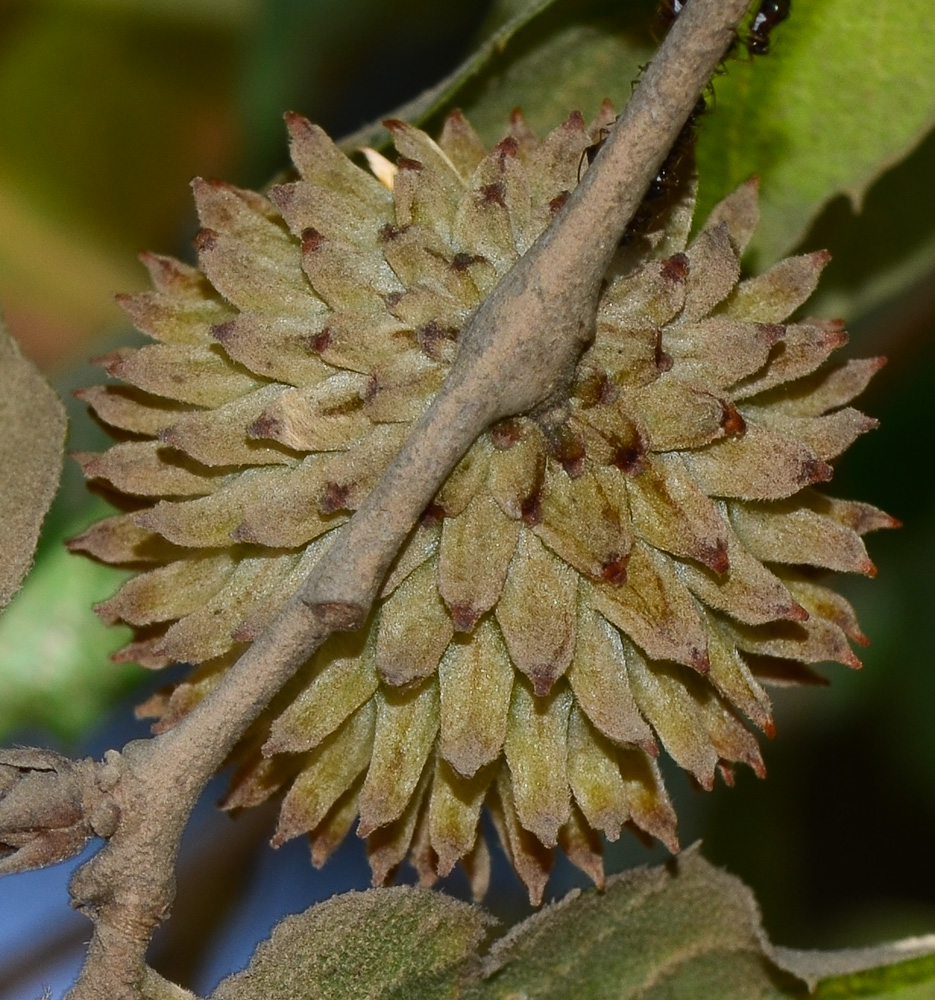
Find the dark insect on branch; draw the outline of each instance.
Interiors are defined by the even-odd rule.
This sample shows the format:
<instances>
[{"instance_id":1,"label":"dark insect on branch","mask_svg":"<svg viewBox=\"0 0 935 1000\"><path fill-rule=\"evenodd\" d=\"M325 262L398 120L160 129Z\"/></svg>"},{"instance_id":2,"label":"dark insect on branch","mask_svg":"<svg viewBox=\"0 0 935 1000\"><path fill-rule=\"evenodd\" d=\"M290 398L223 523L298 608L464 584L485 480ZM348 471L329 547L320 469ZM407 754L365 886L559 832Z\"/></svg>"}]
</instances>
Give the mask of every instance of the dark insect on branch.
<instances>
[{"instance_id":1,"label":"dark insect on branch","mask_svg":"<svg viewBox=\"0 0 935 1000\"><path fill-rule=\"evenodd\" d=\"M770 34L777 25L788 18L791 12L791 0L762 0L752 22L749 33L744 41L750 56L768 54L770 49ZM660 0L656 16L657 23L666 29L670 27L685 7L689 0Z\"/></svg>"},{"instance_id":2,"label":"dark insect on branch","mask_svg":"<svg viewBox=\"0 0 935 1000\"><path fill-rule=\"evenodd\" d=\"M770 34L774 27L790 16L791 8L791 0L762 0L752 23L747 41L748 52L752 55L765 55L769 53L770 39Z\"/></svg>"},{"instance_id":3,"label":"dark insect on branch","mask_svg":"<svg viewBox=\"0 0 935 1000\"><path fill-rule=\"evenodd\" d=\"M657 18L659 22L666 26L670 26L681 12L688 0L661 0L657 12Z\"/></svg>"}]
</instances>

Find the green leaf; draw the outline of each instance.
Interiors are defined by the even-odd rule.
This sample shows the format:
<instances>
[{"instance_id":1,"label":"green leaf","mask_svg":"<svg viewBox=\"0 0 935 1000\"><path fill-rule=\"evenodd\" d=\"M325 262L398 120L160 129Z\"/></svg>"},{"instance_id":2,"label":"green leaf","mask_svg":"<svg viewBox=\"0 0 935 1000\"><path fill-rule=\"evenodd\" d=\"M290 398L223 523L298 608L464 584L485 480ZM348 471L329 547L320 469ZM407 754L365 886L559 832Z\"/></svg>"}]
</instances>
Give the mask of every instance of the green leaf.
<instances>
[{"instance_id":1,"label":"green leaf","mask_svg":"<svg viewBox=\"0 0 935 1000\"><path fill-rule=\"evenodd\" d=\"M582 28L592 19L613 10L619 11L622 5L604 0L587 0L573 5L567 0L530 0L517 11L518 3L512 2L498 13L514 15L481 44L451 75L423 94L380 118L395 117L418 124L430 124L455 107L461 107L487 142L494 142L501 138L511 110L520 105L537 120L545 120L547 129L559 123L574 106L574 83L553 63L547 86L543 77L543 46L550 44L566 52L572 62L588 58L587 48L576 48L576 42L583 43ZM363 146L381 146L387 143L387 132L378 121L345 138L340 145L349 152ZM604 94L603 85L593 79L588 102L595 112ZM592 42L607 45L607 36L614 30L612 25L592 29ZM546 109L542 98L551 92L550 107ZM552 112L551 103L562 109L557 116ZM501 19L495 10L494 23ZM631 13L627 19L632 22L635 16Z\"/></svg>"},{"instance_id":2,"label":"green leaf","mask_svg":"<svg viewBox=\"0 0 935 1000\"><path fill-rule=\"evenodd\" d=\"M19 587L32 562L41 525L57 489L62 469L66 422L64 406L33 365L23 355L0 320L0 467L4 471L0 480L0 608L5 607Z\"/></svg>"},{"instance_id":3,"label":"green leaf","mask_svg":"<svg viewBox=\"0 0 935 1000\"><path fill-rule=\"evenodd\" d=\"M572 996L587 1000L757 1000L797 995L795 984L769 964L762 952L758 911L752 894L739 880L709 865L694 848L688 850L667 866L639 868L609 879L605 892L574 892L522 923L494 945L484 963L484 983L468 994L472 999L501 1000L521 996L526 1000L564 1000Z\"/></svg>"},{"instance_id":4,"label":"green leaf","mask_svg":"<svg viewBox=\"0 0 935 1000\"><path fill-rule=\"evenodd\" d=\"M247 970L222 981L211 1000L406 1000L441 1000L452 995L452 983L472 956L492 921L483 911L426 889L393 888L350 893L332 899L298 915L288 917L275 928L270 939L259 946Z\"/></svg>"},{"instance_id":5,"label":"green leaf","mask_svg":"<svg viewBox=\"0 0 935 1000\"><path fill-rule=\"evenodd\" d=\"M791 17L776 28L769 57L730 60L725 74L715 77L716 109L701 132L697 160L702 183L699 211L701 219L724 193L755 173L761 177L761 220L752 246L768 263L794 247L826 202L842 193L859 207L869 187L891 166L911 152L935 123L935 75L930 71L934 36L929 3L924 0L880 0L867 4L843 4L836 0L812 0L795 4Z\"/></svg>"},{"instance_id":6,"label":"green leaf","mask_svg":"<svg viewBox=\"0 0 935 1000\"><path fill-rule=\"evenodd\" d=\"M542 136L564 120L572 109L580 110L587 121L595 116L604 98L609 98L619 111L625 107L642 64L648 62L654 47L649 31L648 7L640 4L623 4L606 0L559 0L516 31L509 46L493 54L483 73L465 82L455 99L485 141L492 144L502 138L512 110L520 107L531 127Z\"/></svg>"},{"instance_id":7,"label":"green leaf","mask_svg":"<svg viewBox=\"0 0 935 1000\"><path fill-rule=\"evenodd\" d=\"M830 952L804 951L772 947L769 955L781 967L807 982L816 1000L844 1000L848 998L865 998L886 997L895 1000L911 1000L931 997L935 991L935 934L887 945Z\"/></svg>"},{"instance_id":8,"label":"green leaf","mask_svg":"<svg viewBox=\"0 0 935 1000\"><path fill-rule=\"evenodd\" d=\"M41 727L68 741L84 734L119 696L137 684L146 673L141 668L107 664L108 655L131 638L128 628L105 626L93 613L90 606L112 594L128 574L67 552L60 538L57 545L44 543L36 567L0 621L0 737L5 739L24 727ZM99 501L88 516L103 516L106 506Z\"/></svg>"}]
</instances>

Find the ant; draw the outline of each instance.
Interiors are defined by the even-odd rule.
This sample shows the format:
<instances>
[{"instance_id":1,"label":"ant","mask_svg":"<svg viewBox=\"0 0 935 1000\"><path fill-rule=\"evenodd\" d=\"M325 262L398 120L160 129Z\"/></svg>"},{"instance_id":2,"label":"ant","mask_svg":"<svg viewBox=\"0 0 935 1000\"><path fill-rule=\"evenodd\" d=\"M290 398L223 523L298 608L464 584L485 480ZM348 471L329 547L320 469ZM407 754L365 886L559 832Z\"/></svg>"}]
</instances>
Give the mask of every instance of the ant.
<instances>
[{"instance_id":1,"label":"ant","mask_svg":"<svg viewBox=\"0 0 935 1000\"><path fill-rule=\"evenodd\" d=\"M592 165L598 153L603 146L610 133L611 129L616 122L616 116L609 126L602 127L598 129L596 141L586 147L582 153L578 168L578 181L580 184L582 168L586 161L589 167Z\"/></svg>"},{"instance_id":2,"label":"ant","mask_svg":"<svg viewBox=\"0 0 935 1000\"><path fill-rule=\"evenodd\" d=\"M688 0L661 0L657 14L657 18L662 22L666 24L671 24L681 12Z\"/></svg>"},{"instance_id":3,"label":"ant","mask_svg":"<svg viewBox=\"0 0 935 1000\"><path fill-rule=\"evenodd\" d=\"M762 0L754 17L746 43L748 52L751 56L769 54L770 33L777 25L789 17L791 10L791 0ZM671 26L684 8L688 0L661 0L657 12L657 20L667 26Z\"/></svg>"},{"instance_id":4,"label":"ant","mask_svg":"<svg viewBox=\"0 0 935 1000\"><path fill-rule=\"evenodd\" d=\"M753 20L747 42L748 52L752 55L766 55L769 51L769 39L770 33L775 26L790 16L791 0L761 0L758 11Z\"/></svg>"}]
</instances>

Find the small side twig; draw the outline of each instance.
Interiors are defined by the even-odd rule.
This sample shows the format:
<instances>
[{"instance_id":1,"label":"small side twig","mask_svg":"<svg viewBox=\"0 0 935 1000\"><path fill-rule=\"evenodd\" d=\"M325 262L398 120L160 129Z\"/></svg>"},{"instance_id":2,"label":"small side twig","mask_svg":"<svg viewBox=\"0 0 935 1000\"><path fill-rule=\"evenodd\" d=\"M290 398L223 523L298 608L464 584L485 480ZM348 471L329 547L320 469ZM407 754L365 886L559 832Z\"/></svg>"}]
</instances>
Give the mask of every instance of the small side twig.
<instances>
[{"instance_id":1,"label":"small side twig","mask_svg":"<svg viewBox=\"0 0 935 1000\"><path fill-rule=\"evenodd\" d=\"M200 792L234 745L282 686L332 632L362 626L384 575L418 517L475 439L497 420L545 405L567 385L581 352L591 340L601 280L621 236L698 97L733 38L750 0L692 0L681 14L595 162L549 229L503 280L461 333L459 353L446 383L376 487L269 629L253 643L213 692L173 729L151 740L134 742L108 759L106 775L94 775L96 793L106 793L114 828L104 848L75 874L71 889L76 904L96 923L87 961L69 1000L140 1000L145 974L145 951L153 930L167 912L174 894L174 867L180 836Z\"/></svg>"}]
</instances>

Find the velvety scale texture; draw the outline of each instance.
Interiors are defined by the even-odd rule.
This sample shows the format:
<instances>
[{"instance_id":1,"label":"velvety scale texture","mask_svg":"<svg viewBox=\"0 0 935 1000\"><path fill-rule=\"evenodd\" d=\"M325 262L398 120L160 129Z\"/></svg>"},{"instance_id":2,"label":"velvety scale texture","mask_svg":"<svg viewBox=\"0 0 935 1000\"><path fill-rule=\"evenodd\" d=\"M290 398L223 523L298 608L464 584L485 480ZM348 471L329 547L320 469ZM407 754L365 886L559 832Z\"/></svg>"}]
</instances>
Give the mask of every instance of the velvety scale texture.
<instances>
[{"instance_id":1,"label":"velvety scale texture","mask_svg":"<svg viewBox=\"0 0 935 1000\"><path fill-rule=\"evenodd\" d=\"M243 744L226 807L241 809L280 791L284 797L275 843L306 833L315 864L322 864L356 822L379 883L408 858L428 884L461 861L478 896L488 884L489 853L477 829L482 808L489 807L504 847L534 901L541 899L556 845L601 883L601 834L613 841L627 825L677 850L676 819L656 763L661 746L706 789L741 761L762 775L765 766L747 722L773 735L766 681L798 679L817 661L859 665L849 642L865 642L849 604L818 581L819 569L874 573L860 535L895 522L870 506L826 497L811 487L832 477L829 462L874 423L849 406L882 361L825 362L847 339L840 324L819 319L787 320L812 293L828 256L820 252L783 261L760 276L741 279L740 257L758 218L756 183L750 182L723 201L690 241L693 184L685 182L619 249L601 298L595 342L582 358L567 400L550 411L503 422L479 439L429 506L387 578L369 624L359 635L337 635L314 657ZM154 344L101 359L122 384L87 390L82 396L121 441L103 454L78 456L87 475L120 495L120 513L88 530L71 547L139 572L97 610L140 631L119 657L156 667L178 660L196 664L190 679L141 706L164 731L209 692L246 644L266 627L368 492L446 376L465 320L561 208L610 112L587 128L577 112L540 142L517 114L510 134L488 153L460 113L449 117L438 143L402 121L387 122L399 155L395 164L370 151L371 173L350 162L318 127L295 115L287 117L298 180L259 194L200 179L193 186L200 219L197 268L147 254L153 291L123 298L124 308Z\"/></svg>"}]
</instances>

